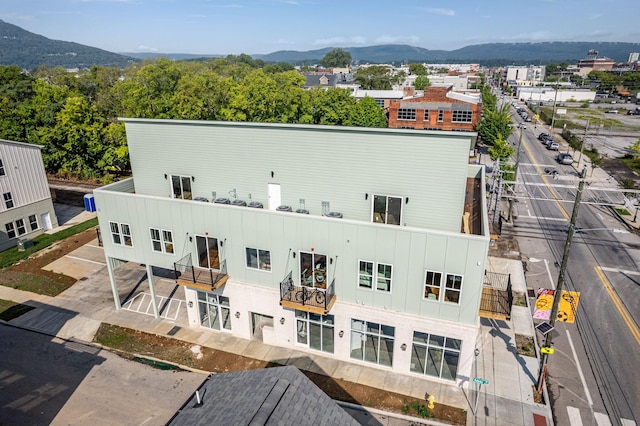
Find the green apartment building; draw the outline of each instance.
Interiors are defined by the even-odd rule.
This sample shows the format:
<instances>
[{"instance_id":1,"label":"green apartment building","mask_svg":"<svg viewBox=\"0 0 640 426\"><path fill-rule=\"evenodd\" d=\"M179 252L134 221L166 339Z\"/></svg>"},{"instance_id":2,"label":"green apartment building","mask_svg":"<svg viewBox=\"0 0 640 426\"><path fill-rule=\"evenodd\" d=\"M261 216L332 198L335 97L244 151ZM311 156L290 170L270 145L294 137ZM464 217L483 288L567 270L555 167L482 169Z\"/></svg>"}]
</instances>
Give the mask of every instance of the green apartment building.
<instances>
[{"instance_id":1,"label":"green apartment building","mask_svg":"<svg viewBox=\"0 0 640 426\"><path fill-rule=\"evenodd\" d=\"M133 177L104 187L94 192L116 307L121 308L114 270L125 261L146 264L150 286L153 291L152 266L176 271L176 282L182 286L190 326L304 351L432 379L465 383L470 376L479 329L479 309L489 241L483 167L468 164L469 146L476 133L254 123L125 119Z\"/></svg>"}]
</instances>

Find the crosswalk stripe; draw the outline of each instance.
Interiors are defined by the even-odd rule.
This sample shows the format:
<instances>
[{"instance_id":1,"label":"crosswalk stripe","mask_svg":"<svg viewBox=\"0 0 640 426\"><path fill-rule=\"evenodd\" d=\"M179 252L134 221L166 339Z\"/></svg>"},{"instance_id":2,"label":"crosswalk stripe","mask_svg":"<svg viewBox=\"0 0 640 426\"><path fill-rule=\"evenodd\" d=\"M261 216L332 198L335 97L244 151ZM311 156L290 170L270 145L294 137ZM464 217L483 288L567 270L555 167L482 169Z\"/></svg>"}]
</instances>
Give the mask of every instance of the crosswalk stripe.
<instances>
[{"instance_id":1,"label":"crosswalk stripe","mask_svg":"<svg viewBox=\"0 0 640 426\"><path fill-rule=\"evenodd\" d=\"M583 425L579 409L574 407L568 406L567 405L567 410L571 426L581 426Z\"/></svg>"},{"instance_id":2,"label":"crosswalk stripe","mask_svg":"<svg viewBox=\"0 0 640 426\"><path fill-rule=\"evenodd\" d=\"M632 420L625 419L621 419L622 426L636 426L636 422Z\"/></svg>"},{"instance_id":3,"label":"crosswalk stripe","mask_svg":"<svg viewBox=\"0 0 640 426\"><path fill-rule=\"evenodd\" d=\"M595 419L598 426L611 426L612 424L609 418L606 414L600 413L594 413Z\"/></svg>"}]
</instances>

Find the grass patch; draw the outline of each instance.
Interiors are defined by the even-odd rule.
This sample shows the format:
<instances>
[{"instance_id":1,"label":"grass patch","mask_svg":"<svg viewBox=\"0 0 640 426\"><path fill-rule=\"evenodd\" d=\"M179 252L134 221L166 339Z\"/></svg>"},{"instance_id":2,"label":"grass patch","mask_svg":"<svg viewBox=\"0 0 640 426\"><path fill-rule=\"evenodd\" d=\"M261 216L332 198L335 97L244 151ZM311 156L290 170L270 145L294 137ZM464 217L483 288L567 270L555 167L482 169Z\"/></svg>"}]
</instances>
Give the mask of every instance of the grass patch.
<instances>
[{"instance_id":1,"label":"grass patch","mask_svg":"<svg viewBox=\"0 0 640 426\"><path fill-rule=\"evenodd\" d=\"M634 158L630 156L626 156L620 159L624 164L625 164L632 170L637 173L640 173L640 157L638 157Z\"/></svg>"},{"instance_id":2,"label":"grass patch","mask_svg":"<svg viewBox=\"0 0 640 426\"><path fill-rule=\"evenodd\" d=\"M417 415L424 418L430 418L434 417L434 416L426 405L422 404L417 401L412 401L411 403L405 404L402 408L403 413L410 415Z\"/></svg>"},{"instance_id":3,"label":"grass patch","mask_svg":"<svg viewBox=\"0 0 640 426\"><path fill-rule=\"evenodd\" d=\"M53 234L43 234L33 239L33 245L24 251L18 251L17 247L5 250L4 252L0 253L0 269L12 265L49 246L56 242L77 234L98 225L97 217L74 226Z\"/></svg>"},{"instance_id":4,"label":"grass patch","mask_svg":"<svg viewBox=\"0 0 640 426\"><path fill-rule=\"evenodd\" d=\"M35 308L27 305L20 304L10 301L0 299L0 320L9 321L18 317Z\"/></svg>"},{"instance_id":5,"label":"grass patch","mask_svg":"<svg viewBox=\"0 0 640 426\"><path fill-rule=\"evenodd\" d=\"M535 356L535 348L534 344L533 337L517 334L515 334L516 346L517 352L519 355L530 356L532 357Z\"/></svg>"},{"instance_id":6,"label":"grass patch","mask_svg":"<svg viewBox=\"0 0 640 426\"><path fill-rule=\"evenodd\" d=\"M625 216L629 216L630 214L630 212L623 208L615 208L615 211L619 214Z\"/></svg>"},{"instance_id":7,"label":"grass patch","mask_svg":"<svg viewBox=\"0 0 640 426\"><path fill-rule=\"evenodd\" d=\"M55 297L75 283L75 279L59 274L49 273L51 276L26 272L2 271L2 285L19 290L31 292L48 296ZM61 278L58 280L55 274Z\"/></svg>"}]
</instances>

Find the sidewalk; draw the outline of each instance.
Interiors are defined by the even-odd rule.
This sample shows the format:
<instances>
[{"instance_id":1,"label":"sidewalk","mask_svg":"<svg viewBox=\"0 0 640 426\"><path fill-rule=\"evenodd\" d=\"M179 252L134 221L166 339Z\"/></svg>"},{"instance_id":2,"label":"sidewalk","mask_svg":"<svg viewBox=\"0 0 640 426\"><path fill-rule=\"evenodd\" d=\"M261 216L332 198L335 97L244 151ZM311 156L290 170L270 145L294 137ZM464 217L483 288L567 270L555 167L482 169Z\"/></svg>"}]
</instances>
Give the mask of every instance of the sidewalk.
<instances>
[{"instance_id":1,"label":"sidewalk","mask_svg":"<svg viewBox=\"0 0 640 426\"><path fill-rule=\"evenodd\" d=\"M468 410L467 424L482 425L539 425L534 420L534 414L547 418L546 424L552 425L550 407L534 403L533 390L538 363L536 358L517 355L515 333L533 337L533 324L527 307L514 306L510 321L481 320L480 352L476 360L476 377L487 380L489 385L481 386L479 397L474 383L468 389L411 375L405 375L323 356L316 352L271 346L252 340L237 338L225 333L188 327L181 291L174 293L176 285L171 279L156 277L156 295L166 307L159 319L154 318L141 296L116 312L110 289L106 267L97 268L94 261L88 268L88 275L57 297L48 297L0 286L0 298L34 306L33 310L11 321L12 325L34 330L62 338L91 342L101 322L105 322L146 332L174 338L197 345L218 349L265 361L277 361L303 369L417 398L425 398L426 394L435 395L435 402ZM514 292L527 293L521 261L489 257L487 271L511 274ZM138 265L125 265L117 270L119 282L143 282L136 288L144 290L148 288L145 282L145 270ZM373 414L377 424L411 424L402 416ZM71 259L77 261L76 253L85 247L70 254ZM478 401L477 416L473 415L477 397ZM424 424L438 424L433 422L419 420ZM57 269L63 267L58 259Z\"/></svg>"}]
</instances>

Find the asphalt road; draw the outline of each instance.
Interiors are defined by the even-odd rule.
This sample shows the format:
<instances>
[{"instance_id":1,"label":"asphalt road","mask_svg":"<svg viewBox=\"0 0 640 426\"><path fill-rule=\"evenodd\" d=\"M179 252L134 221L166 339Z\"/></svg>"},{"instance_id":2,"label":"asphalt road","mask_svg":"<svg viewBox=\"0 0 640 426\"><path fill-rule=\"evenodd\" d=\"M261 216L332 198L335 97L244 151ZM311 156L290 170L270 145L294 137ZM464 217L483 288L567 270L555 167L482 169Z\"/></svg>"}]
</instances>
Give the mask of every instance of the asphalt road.
<instances>
[{"instance_id":1,"label":"asphalt road","mask_svg":"<svg viewBox=\"0 0 640 426\"><path fill-rule=\"evenodd\" d=\"M584 230L575 234L571 248L564 289L581 292L581 296L575 324L557 323L554 345L556 353L548 358L549 385L556 423L562 425L601 425L607 417L612 424L621 424L624 418L640 424L640 370L637 361L640 357L640 342L637 331L640 321L640 271L640 238L632 234L618 234L610 230L623 227L608 208L585 204L581 204L576 228ZM529 199L523 197L515 204L518 215L515 228L521 251L530 265L527 277L529 288L552 287L557 283L558 269L553 263L561 264L573 204ZM557 153L548 151L535 138L542 129L536 129L529 123L524 131L520 161L526 165L520 168L519 179L530 182L568 185L572 180L577 188L577 175L572 167L555 164L553 158ZM575 196L575 189L543 189L547 196L557 194L569 199ZM558 180L543 172L551 167L558 171ZM510 141L517 143L517 135L512 135Z\"/></svg>"},{"instance_id":2,"label":"asphalt road","mask_svg":"<svg viewBox=\"0 0 640 426\"><path fill-rule=\"evenodd\" d=\"M131 424L164 425L205 379L205 375L189 372L163 371L121 358L116 355L92 346L64 340L6 325L0 323L0 424L13 425L120 425Z\"/></svg>"}]
</instances>

